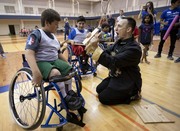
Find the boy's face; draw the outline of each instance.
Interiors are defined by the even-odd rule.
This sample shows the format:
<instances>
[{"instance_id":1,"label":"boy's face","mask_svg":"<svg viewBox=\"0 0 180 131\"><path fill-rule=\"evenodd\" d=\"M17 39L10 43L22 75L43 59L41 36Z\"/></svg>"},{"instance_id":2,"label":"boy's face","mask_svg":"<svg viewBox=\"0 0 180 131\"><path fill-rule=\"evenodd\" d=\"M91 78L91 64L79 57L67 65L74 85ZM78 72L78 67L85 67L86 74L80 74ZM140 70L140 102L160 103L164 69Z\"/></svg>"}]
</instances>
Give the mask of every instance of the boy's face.
<instances>
[{"instance_id":1,"label":"boy's face","mask_svg":"<svg viewBox=\"0 0 180 131\"><path fill-rule=\"evenodd\" d=\"M83 30L85 26L85 22L84 21L81 21L77 22L77 27L79 30Z\"/></svg>"},{"instance_id":2,"label":"boy's face","mask_svg":"<svg viewBox=\"0 0 180 131\"><path fill-rule=\"evenodd\" d=\"M46 20L45 28L46 30L52 33L56 33L56 32L58 28L59 21L55 21L57 20L54 21L50 23L49 24Z\"/></svg>"}]
</instances>

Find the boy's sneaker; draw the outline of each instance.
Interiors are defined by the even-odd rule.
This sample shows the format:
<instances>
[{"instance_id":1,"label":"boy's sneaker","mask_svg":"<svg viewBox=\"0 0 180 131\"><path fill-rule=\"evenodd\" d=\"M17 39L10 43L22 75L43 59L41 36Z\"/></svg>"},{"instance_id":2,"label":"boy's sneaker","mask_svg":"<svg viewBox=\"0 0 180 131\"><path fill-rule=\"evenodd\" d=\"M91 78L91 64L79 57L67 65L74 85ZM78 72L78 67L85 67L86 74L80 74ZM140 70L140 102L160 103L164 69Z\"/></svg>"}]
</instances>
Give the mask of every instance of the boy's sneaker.
<instances>
[{"instance_id":1,"label":"boy's sneaker","mask_svg":"<svg viewBox=\"0 0 180 131\"><path fill-rule=\"evenodd\" d=\"M84 100L81 96L80 98L77 93L72 90L71 90L67 92L67 95L69 95L73 97L78 97L81 101L83 104Z\"/></svg>"},{"instance_id":2,"label":"boy's sneaker","mask_svg":"<svg viewBox=\"0 0 180 131\"><path fill-rule=\"evenodd\" d=\"M160 58L161 56L161 54L157 54L153 57L156 58Z\"/></svg>"},{"instance_id":3,"label":"boy's sneaker","mask_svg":"<svg viewBox=\"0 0 180 131\"><path fill-rule=\"evenodd\" d=\"M70 110L77 110L82 106L82 102L80 98L81 97L75 97L68 95L65 97L65 101L67 105Z\"/></svg>"},{"instance_id":4,"label":"boy's sneaker","mask_svg":"<svg viewBox=\"0 0 180 131\"><path fill-rule=\"evenodd\" d=\"M67 92L68 93L66 94L74 97L78 97L77 93L72 90L70 90Z\"/></svg>"},{"instance_id":5,"label":"boy's sneaker","mask_svg":"<svg viewBox=\"0 0 180 131\"><path fill-rule=\"evenodd\" d=\"M173 60L175 59L171 56L167 56L167 59L172 60Z\"/></svg>"}]
</instances>

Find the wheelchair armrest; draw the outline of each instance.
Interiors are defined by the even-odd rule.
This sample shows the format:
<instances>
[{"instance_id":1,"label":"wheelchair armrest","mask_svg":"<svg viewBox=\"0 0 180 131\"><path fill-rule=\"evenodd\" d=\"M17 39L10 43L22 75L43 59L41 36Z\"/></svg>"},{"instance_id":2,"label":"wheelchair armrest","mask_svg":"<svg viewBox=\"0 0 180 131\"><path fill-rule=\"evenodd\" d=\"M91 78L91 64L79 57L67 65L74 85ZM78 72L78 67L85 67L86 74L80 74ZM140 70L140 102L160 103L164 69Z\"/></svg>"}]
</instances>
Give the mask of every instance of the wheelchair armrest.
<instances>
[{"instance_id":1,"label":"wheelchair armrest","mask_svg":"<svg viewBox=\"0 0 180 131\"><path fill-rule=\"evenodd\" d=\"M76 71L72 71L74 72L70 72L68 75L64 76L60 75L56 76L52 76L49 80L49 82L61 82L66 81L70 79L76 75L77 75L77 72Z\"/></svg>"}]
</instances>

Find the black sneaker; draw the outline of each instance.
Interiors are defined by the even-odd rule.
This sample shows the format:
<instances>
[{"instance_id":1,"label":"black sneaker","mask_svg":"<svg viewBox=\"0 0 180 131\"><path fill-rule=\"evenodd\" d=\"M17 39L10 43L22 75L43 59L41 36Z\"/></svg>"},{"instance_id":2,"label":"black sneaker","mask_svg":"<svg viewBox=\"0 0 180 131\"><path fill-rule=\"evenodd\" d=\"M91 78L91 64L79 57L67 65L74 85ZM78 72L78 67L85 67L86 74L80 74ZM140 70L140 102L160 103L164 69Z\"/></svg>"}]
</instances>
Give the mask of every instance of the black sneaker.
<instances>
[{"instance_id":1,"label":"black sneaker","mask_svg":"<svg viewBox=\"0 0 180 131\"><path fill-rule=\"evenodd\" d=\"M79 97L75 97L68 95L65 97L65 101L67 105L70 110L79 110L77 109L81 108L82 104L82 102L80 98Z\"/></svg>"},{"instance_id":2,"label":"black sneaker","mask_svg":"<svg viewBox=\"0 0 180 131\"><path fill-rule=\"evenodd\" d=\"M161 54L157 54L153 57L156 58L160 58L161 56Z\"/></svg>"},{"instance_id":3,"label":"black sneaker","mask_svg":"<svg viewBox=\"0 0 180 131\"><path fill-rule=\"evenodd\" d=\"M83 74L86 74L90 69L90 65L87 63L83 64L82 63L82 68L81 69Z\"/></svg>"},{"instance_id":4,"label":"black sneaker","mask_svg":"<svg viewBox=\"0 0 180 131\"><path fill-rule=\"evenodd\" d=\"M73 97L78 97L83 104L84 100L81 96L80 98L77 93L72 90L71 90L67 92L67 95L69 95Z\"/></svg>"},{"instance_id":5,"label":"black sneaker","mask_svg":"<svg viewBox=\"0 0 180 131\"><path fill-rule=\"evenodd\" d=\"M67 92L68 93L66 94L74 97L78 97L77 93L72 90L70 90Z\"/></svg>"},{"instance_id":6,"label":"black sneaker","mask_svg":"<svg viewBox=\"0 0 180 131\"><path fill-rule=\"evenodd\" d=\"M132 101L139 100L142 98L141 93L137 93L137 94L133 96L130 98Z\"/></svg>"},{"instance_id":7,"label":"black sneaker","mask_svg":"<svg viewBox=\"0 0 180 131\"><path fill-rule=\"evenodd\" d=\"M172 60L173 60L175 59L171 56L167 56L167 59Z\"/></svg>"},{"instance_id":8,"label":"black sneaker","mask_svg":"<svg viewBox=\"0 0 180 131\"><path fill-rule=\"evenodd\" d=\"M178 58L173 62L175 63L179 63L180 61L180 57Z\"/></svg>"}]
</instances>

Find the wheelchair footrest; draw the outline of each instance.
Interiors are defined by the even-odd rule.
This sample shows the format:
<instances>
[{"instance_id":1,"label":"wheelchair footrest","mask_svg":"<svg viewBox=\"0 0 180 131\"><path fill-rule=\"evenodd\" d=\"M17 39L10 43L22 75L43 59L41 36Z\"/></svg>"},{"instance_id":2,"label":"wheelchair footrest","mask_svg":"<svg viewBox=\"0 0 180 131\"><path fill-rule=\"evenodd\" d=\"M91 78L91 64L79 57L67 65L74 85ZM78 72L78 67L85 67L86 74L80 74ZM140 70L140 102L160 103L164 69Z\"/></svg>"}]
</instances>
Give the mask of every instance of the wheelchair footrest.
<instances>
[{"instance_id":1,"label":"wheelchair footrest","mask_svg":"<svg viewBox=\"0 0 180 131\"><path fill-rule=\"evenodd\" d=\"M67 124L67 120L66 122L63 122L59 124L47 124L41 125L41 128L54 128L61 127L66 124Z\"/></svg>"},{"instance_id":2,"label":"wheelchair footrest","mask_svg":"<svg viewBox=\"0 0 180 131\"><path fill-rule=\"evenodd\" d=\"M85 126L85 122L84 124L80 119L79 121L77 115L71 112L70 114L67 114L67 118L66 116L67 121L80 126L83 127Z\"/></svg>"},{"instance_id":3,"label":"wheelchair footrest","mask_svg":"<svg viewBox=\"0 0 180 131\"><path fill-rule=\"evenodd\" d=\"M77 111L80 113L86 113L87 109L83 107L82 107Z\"/></svg>"}]
</instances>

